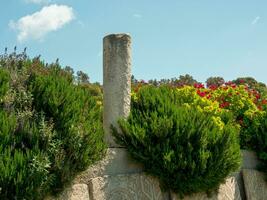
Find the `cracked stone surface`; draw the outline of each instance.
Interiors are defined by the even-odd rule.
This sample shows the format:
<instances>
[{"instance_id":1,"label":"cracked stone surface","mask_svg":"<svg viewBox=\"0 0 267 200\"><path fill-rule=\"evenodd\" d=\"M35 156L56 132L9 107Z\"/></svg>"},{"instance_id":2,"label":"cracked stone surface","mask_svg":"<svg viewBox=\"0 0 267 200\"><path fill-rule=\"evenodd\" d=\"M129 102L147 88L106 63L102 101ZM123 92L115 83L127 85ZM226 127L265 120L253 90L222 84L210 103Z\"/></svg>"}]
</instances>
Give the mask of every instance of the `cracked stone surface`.
<instances>
[{"instance_id":1,"label":"cracked stone surface","mask_svg":"<svg viewBox=\"0 0 267 200\"><path fill-rule=\"evenodd\" d=\"M245 189L247 200L263 200L267 199L267 184L265 180L264 179L264 174L256 170L244 169L242 171Z\"/></svg>"},{"instance_id":2,"label":"cracked stone surface","mask_svg":"<svg viewBox=\"0 0 267 200\"><path fill-rule=\"evenodd\" d=\"M89 185L90 193L90 199L93 200L151 200L168 200L168 194L162 192L160 188L157 180L151 177L144 174L134 174L132 175L124 175L110 176L98 177L91 180Z\"/></svg>"}]
</instances>

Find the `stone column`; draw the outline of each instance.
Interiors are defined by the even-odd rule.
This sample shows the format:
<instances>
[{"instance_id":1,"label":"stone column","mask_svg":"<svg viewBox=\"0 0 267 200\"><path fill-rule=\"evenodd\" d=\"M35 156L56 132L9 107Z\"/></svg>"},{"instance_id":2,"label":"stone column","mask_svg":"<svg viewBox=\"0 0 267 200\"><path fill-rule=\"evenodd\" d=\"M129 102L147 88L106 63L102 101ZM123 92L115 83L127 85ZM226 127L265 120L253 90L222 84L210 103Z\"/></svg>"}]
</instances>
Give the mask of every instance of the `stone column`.
<instances>
[{"instance_id":1,"label":"stone column","mask_svg":"<svg viewBox=\"0 0 267 200\"><path fill-rule=\"evenodd\" d=\"M117 128L118 128L117 120L120 118L125 118L129 115L130 111L130 103L131 95L130 97L131 87L131 37L126 34L111 34L104 37L103 42L103 79L103 94L104 98L103 102L104 110L103 119L103 123L105 134L105 139L109 146L110 147L119 147L119 145L114 142L110 129L111 124Z\"/></svg>"},{"instance_id":2,"label":"stone column","mask_svg":"<svg viewBox=\"0 0 267 200\"><path fill-rule=\"evenodd\" d=\"M106 157L94 165L90 167L76 178L75 183L86 184L89 186L89 192L90 200L126 199L146 199L169 200L167 193L162 193L157 180L144 174L142 165L134 162L128 154L126 148L120 146L115 143L111 134L110 126L112 125L118 128L117 120L120 118L125 118L129 115L130 111L131 74L131 39L129 35L125 34L112 34L105 37L103 41L104 45L103 62L103 78L104 112L103 121L105 134L105 138L109 146Z\"/></svg>"}]
</instances>

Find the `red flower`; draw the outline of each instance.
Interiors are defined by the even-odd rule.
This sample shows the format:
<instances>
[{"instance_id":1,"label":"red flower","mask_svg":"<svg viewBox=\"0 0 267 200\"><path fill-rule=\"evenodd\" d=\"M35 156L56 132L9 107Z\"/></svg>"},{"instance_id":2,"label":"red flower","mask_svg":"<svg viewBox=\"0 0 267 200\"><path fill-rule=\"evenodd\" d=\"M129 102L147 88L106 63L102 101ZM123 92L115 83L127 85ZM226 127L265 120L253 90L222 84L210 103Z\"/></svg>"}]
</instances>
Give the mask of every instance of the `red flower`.
<instances>
[{"instance_id":1,"label":"red flower","mask_svg":"<svg viewBox=\"0 0 267 200\"><path fill-rule=\"evenodd\" d=\"M204 88L204 84L199 83L195 83L194 86L196 88Z\"/></svg>"},{"instance_id":2,"label":"red flower","mask_svg":"<svg viewBox=\"0 0 267 200\"><path fill-rule=\"evenodd\" d=\"M217 88L217 86L216 85L213 85L209 86L209 89L214 90L218 89Z\"/></svg>"},{"instance_id":3,"label":"red flower","mask_svg":"<svg viewBox=\"0 0 267 200\"><path fill-rule=\"evenodd\" d=\"M262 104L267 104L267 99L263 99L262 102Z\"/></svg>"},{"instance_id":4,"label":"red flower","mask_svg":"<svg viewBox=\"0 0 267 200\"><path fill-rule=\"evenodd\" d=\"M226 82L225 81L225 85L231 85L233 83L230 81Z\"/></svg>"},{"instance_id":5,"label":"red flower","mask_svg":"<svg viewBox=\"0 0 267 200\"><path fill-rule=\"evenodd\" d=\"M232 88L236 88L236 85L234 84L231 85Z\"/></svg>"},{"instance_id":6,"label":"red flower","mask_svg":"<svg viewBox=\"0 0 267 200\"><path fill-rule=\"evenodd\" d=\"M260 94L255 94L256 99L260 99Z\"/></svg>"},{"instance_id":7,"label":"red flower","mask_svg":"<svg viewBox=\"0 0 267 200\"><path fill-rule=\"evenodd\" d=\"M220 104L220 108L224 108L230 106L230 103L228 102L222 102L224 103Z\"/></svg>"},{"instance_id":8,"label":"red flower","mask_svg":"<svg viewBox=\"0 0 267 200\"><path fill-rule=\"evenodd\" d=\"M209 95L206 96L207 99L210 99L211 97L210 93Z\"/></svg>"},{"instance_id":9,"label":"red flower","mask_svg":"<svg viewBox=\"0 0 267 200\"><path fill-rule=\"evenodd\" d=\"M204 97L206 94L206 92L201 92L198 88L197 93L198 95L202 97Z\"/></svg>"}]
</instances>

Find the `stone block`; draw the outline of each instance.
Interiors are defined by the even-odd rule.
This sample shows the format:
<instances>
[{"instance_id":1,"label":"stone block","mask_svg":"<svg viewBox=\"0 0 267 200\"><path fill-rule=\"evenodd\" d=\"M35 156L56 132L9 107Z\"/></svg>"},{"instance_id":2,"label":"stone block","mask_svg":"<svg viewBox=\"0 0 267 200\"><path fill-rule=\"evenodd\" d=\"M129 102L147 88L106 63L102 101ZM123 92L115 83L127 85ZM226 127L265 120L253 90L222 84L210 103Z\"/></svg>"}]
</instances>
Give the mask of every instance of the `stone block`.
<instances>
[{"instance_id":1,"label":"stone block","mask_svg":"<svg viewBox=\"0 0 267 200\"><path fill-rule=\"evenodd\" d=\"M245 191L247 199L248 200L266 200L267 198L267 184L265 180L264 179L264 174L256 170L244 169L242 171L244 183Z\"/></svg>"},{"instance_id":2,"label":"stone block","mask_svg":"<svg viewBox=\"0 0 267 200\"><path fill-rule=\"evenodd\" d=\"M143 170L141 165L134 162L133 162L125 148L108 148L106 157L105 158L94 165L90 167L77 176L74 181L76 183L83 183L88 184L90 179L96 177L107 175L129 174L138 173L142 172Z\"/></svg>"},{"instance_id":3,"label":"stone block","mask_svg":"<svg viewBox=\"0 0 267 200\"><path fill-rule=\"evenodd\" d=\"M188 196L186 196L182 199L185 200L241 200L240 192L239 189L236 178L235 176L230 176L232 177L227 178L225 183L220 185L218 192L214 192L209 198L206 193L198 193ZM171 193L171 200L182 200L179 196L173 193Z\"/></svg>"},{"instance_id":4,"label":"stone block","mask_svg":"<svg viewBox=\"0 0 267 200\"><path fill-rule=\"evenodd\" d=\"M125 175L109 176L99 177L91 179L90 184L89 182L90 198L92 200L168 200L168 194L162 192L156 179L151 177L144 174L133 174L131 175Z\"/></svg>"},{"instance_id":5,"label":"stone block","mask_svg":"<svg viewBox=\"0 0 267 200\"><path fill-rule=\"evenodd\" d=\"M88 186L85 184L75 184L70 187L65 189L58 197L53 197L51 196L46 198L46 200L91 200L89 199L89 195Z\"/></svg>"}]
</instances>

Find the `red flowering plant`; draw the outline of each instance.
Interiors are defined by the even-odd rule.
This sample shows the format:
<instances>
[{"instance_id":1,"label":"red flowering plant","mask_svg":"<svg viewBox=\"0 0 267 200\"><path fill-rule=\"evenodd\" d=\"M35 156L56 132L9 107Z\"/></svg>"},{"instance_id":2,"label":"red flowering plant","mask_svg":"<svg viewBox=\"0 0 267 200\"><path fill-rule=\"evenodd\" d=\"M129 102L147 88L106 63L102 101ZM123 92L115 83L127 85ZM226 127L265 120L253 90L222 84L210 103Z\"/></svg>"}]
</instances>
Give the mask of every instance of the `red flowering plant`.
<instances>
[{"instance_id":1,"label":"red flowering plant","mask_svg":"<svg viewBox=\"0 0 267 200\"><path fill-rule=\"evenodd\" d=\"M251 89L246 85L237 85L231 82L227 82L223 85L218 87L212 85L208 88L204 88L203 84L198 84L194 85L197 94L201 97L214 101L218 102L221 109L228 110L232 112L236 121L241 127L240 137L241 141L241 146L244 148L253 148L253 138L254 130L261 125L260 122L264 115L266 108L267 104L267 100L262 98L260 93L256 89Z\"/></svg>"},{"instance_id":2,"label":"red flowering plant","mask_svg":"<svg viewBox=\"0 0 267 200\"><path fill-rule=\"evenodd\" d=\"M244 148L250 148L254 149L254 144L253 140L254 134L254 130L260 128L262 120L267 110L267 100L265 95L258 91L253 87L249 86L245 81L239 80L238 84L230 81L218 86L214 84L210 84L209 87L205 87L205 85L201 83L196 83L192 86L185 85L181 87L171 83L167 83L165 84L174 89L173 91L176 91L177 95L176 96L178 101L187 106L195 106L199 109L203 110L203 112L213 113L214 117L218 117L223 118L227 113L231 112L233 116L233 120L241 127L240 133L241 147ZM149 84L144 81L137 81L132 86L132 95L133 99L137 96L135 95L142 86Z\"/></svg>"}]
</instances>

